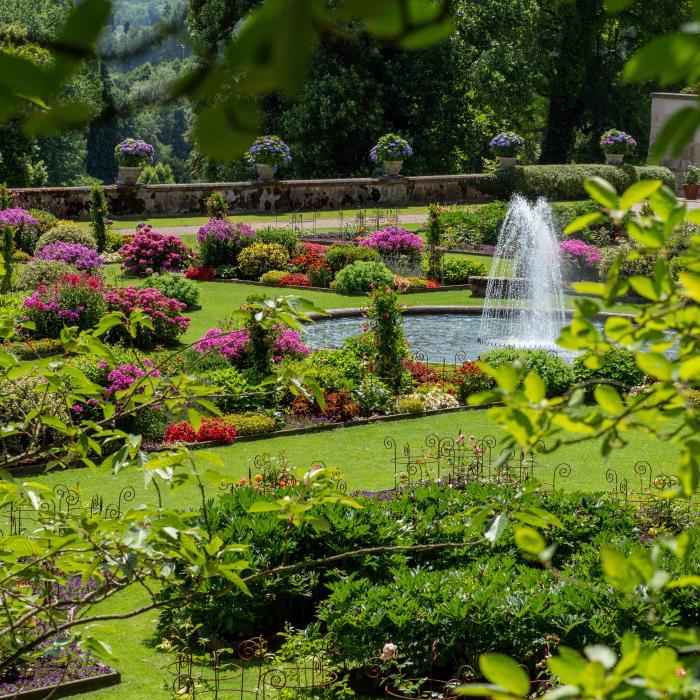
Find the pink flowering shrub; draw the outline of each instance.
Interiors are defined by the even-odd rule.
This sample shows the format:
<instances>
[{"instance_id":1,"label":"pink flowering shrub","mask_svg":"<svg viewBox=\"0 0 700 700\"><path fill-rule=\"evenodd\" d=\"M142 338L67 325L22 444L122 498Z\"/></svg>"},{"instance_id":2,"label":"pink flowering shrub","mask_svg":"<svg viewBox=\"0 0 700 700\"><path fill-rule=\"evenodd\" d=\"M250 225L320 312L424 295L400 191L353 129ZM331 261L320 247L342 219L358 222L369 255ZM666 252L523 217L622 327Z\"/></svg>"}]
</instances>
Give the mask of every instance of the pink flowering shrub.
<instances>
[{"instance_id":1,"label":"pink flowering shrub","mask_svg":"<svg viewBox=\"0 0 700 700\"><path fill-rule=\"evenodd\" d=\"M214 267L226 264L234 264L241 249L253 241L255 232L251 226L242 222L233 223L225 219L212 219L200 228L197 235L200 254L203 264Z\"/></svg>"},{"instance_id":2,"label":"pink flowering shrub","mask_svg":"<svg viewBox=\"0 0 700 700\"><path fill-rule=\"evenodd\" d=\"M34 257L35 260L57 260L65 262L72 265L79 270L87 271L91 271L104 266L103 258L94 250L82 244L63 241L56 241L47 245L37 252Z\"/></svg>"},{"instance_id":3,"label":"pink flowering shrub","mask_svg":"<svg viewBox=\"0 0 700 700\"><path fill-rule=\"evenodd\" d=\"M596 246L590 245L581 240L569 239L559 243L559 250L562 261L570 277L586 278L595 274L598 263L603 259L603 254Z\"/></svg>"},{"instance_id":4,"label":"pink flowering shrub","mask_svg":"<svg viewBox=\"0 0 700 700\"><path fill-rule=\"evenodd\" d=\"M19 207L8 208L0 211L0 228L7 223L13 230L14 236L14 240L16 247L26 253L31 254L33 250L39 235L39 221L24 209Z\"/></svg>"},{"instance_id":5,"label":"pink flowering shrub","mask_svg":"<svg viewBox=\"0 0 700 700\"><path fill-rule=\"evenodd\" d=\"M134 287L112 288L104 295L109 311L119 311L128 315L137 309L142 310L153 324L153 329L141 327L134 342L141 347L152 347L159 344L170 344L177 340L188 328L190 319L181 313L186 309L186 305L174 299L167 297L158 290L151 288L138 289ZM124 334L124 329L116 328L116 332Z\"/></svg>"},{"instance_id":6,"label":"pink flowering shrub","mask_svg":"<svg viewBox=\"0 0 700 700\"><path fill-rule=\"evenodd\" d=\"M82 330L94 326L105 312L105 302L102 281L85 273L73 275L65 275L52 285L42 285L22 302L25 313L23 320L34 323L35 327L30 333L39 338L57 338L64 327L76 326Z\"/></svg>"},{"instance_id":7,"label":"pink flowering shrub","mask_svg":"<svg viewBox=\"0 0 700 700\"><path fill-rule=\"evenodd\" d=\"M142 275L149 275L155 272L168 271L178 271L188 266L193 257L191 249L175 236L165 235L152 230L149 226L144 226L135 236L132 242L128 243L121 248L119 252L124 258L123 268L133 274Z\"/></svg>"},{"instance_id":8,"label":"pink flowering shrub","mask_svg":"<svg viewBox=\"0 0 700 700\"><path fill-rule=\"evenodd\" d=\"M359 245L362 247L367 247L375 249L382 255L404 255L412 257L418 257L422 254L423 248L423 240L417 235L412 233L401 227L395 226L391 226L381 231L377 231L360 241Z\"/></svg>"},{"instance_id":9,"label":"pink flowering shrub","mask_svg":"<svg viewBox=\"0 0 700 700\"><path fill-rule=\"evenodd\" d=\"M251 350L249 330L245 329L226 332L218 328L208 330L201 340L193 346L196 351L203 354L211 352L217 352L232 364L239 364L243 365L247 363ZM298 359L310 354L310 350L302 341L298 333L291 329L278 326L275 330L275 338L273 344L273 356L274 362L279 363L286 357Z\"/></svg>"},{"instance_id":10,"label":"pink flowering shrub","mask_svg":"<svg viewBox=\"0 0 700 700\"><path fill-rule=\"evenodd\" d=\"M146 376L159 378L160 374L151 360L144 358L142 362L147 371L135 364L123 364L110 371L107 377L108 384L107 391L110 394L120 391L125 391L131 387L134 383ZM138 391L142 391L139 387Z\"/></svg>"}]
</instances>

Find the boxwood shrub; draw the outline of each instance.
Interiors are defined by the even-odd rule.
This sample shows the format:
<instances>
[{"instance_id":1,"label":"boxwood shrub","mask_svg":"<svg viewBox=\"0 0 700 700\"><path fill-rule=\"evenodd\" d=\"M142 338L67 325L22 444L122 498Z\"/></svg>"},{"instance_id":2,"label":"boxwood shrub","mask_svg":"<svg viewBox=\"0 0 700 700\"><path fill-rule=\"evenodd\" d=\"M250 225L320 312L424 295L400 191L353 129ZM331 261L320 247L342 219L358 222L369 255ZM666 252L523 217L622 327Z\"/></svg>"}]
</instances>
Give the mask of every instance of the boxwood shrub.
<instances>
[{"instance_id":1,"label":"boxwood shrub","mask_svg":"<svg viewBox=\"0 0 700 700\"><path fill-rule=\"evenodd\" d=\"M368 292L371 287L391 286L393 282L393 275L390 269L384 264L380 262L357 261L341 270L336 277L336 290L341 293L348 294L360 294Z\"/></svg>"}]
</instances>

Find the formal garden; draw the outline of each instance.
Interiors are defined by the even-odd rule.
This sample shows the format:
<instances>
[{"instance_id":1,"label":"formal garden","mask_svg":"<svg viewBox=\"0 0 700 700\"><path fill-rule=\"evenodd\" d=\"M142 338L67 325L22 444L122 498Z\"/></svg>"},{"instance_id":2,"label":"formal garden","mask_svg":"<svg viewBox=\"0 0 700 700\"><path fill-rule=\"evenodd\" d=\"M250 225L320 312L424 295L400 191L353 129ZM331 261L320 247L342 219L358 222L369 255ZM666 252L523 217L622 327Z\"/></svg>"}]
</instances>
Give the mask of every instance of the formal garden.
<instances>
[{"instance_id":1,"label":"formal garden","mask_svg":"<svg viewBox=\"0 0 700 700\"><path fill-rule=\"evenodd\" d=\"M375 113L385 96L363 95L356 75L351 98L364 101L369 144L356 135L358 115L340 80L325 84L341 43L343 69L361 65L356 48L387 57L376 85L388 91L394 74L416 75L413 55L444 74L446 45L463 66L473 24L493 39L492 12L540 43L551 34L562 44L546 63L520 62L529 75L582 69L582 33L621 57L616 80L640 89L697 84L699 8L652 9L672 24L652 28L643 8L630 0L530 11L443 2L190 2L187 17L188 44L172 44L180 17L176 5L153 9L155 42L131 42L128 17L151 21L128 1L88 0L30 12L12 0L0 15L0 244L0 698L32 700L66 697L183 700L329 700L349 697L454 700L463 695L500 700L699 699L700 693L700 210L694 208L700 169L683 155L700 121L695 102L661 125L646 161L646 135L622 107L580 123L574 84L529 106L491 94L488 114L480 85L456 122L449 166L433 150L448 139L441 127L417 124L422 101L414 99L412 123L399 116L406 105ZM404 200L336 208L336 199L290 211L284 202L243 212L236 188L278 193L286 175L335 177L344 167L344 183L380 193L409 191ZM109 65L143 85L139 52L162 52L174 75L151 121L109 90ZM220 176L188 210L139 215L139 197L158 198L184 172ZM187 163L165 139L144 139L185 100L177 121L191 148ZM415 193L432 167L447 173L433 202L423 204ZM74 190L32 188L69 169ZM84 178L57 158L78 159L82 137L88 143ZM315 106L305 88L322 82L332 94ZM441 87L434 90L434 111L456 109ZM345 106L344 121L328 120L327 105ZM89 110L99 83L104 111ZM631 43L622 53L610 36L615 31ZM67 216L65 203L82 197L77 215ZM490 57L504 72L512 57ZM695 16L678 34L660 34ZM526 129L546 112L546 128Z\"/></svg>"}]
</instances>

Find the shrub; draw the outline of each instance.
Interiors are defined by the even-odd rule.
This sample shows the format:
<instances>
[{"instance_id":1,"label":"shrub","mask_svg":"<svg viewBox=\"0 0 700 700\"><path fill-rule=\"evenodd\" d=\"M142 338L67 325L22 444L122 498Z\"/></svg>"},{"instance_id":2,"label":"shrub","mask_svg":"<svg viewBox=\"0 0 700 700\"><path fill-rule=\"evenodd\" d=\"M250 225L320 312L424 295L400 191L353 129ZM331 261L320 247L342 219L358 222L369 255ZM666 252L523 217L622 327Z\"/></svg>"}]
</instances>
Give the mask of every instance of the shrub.
<instances>
[{"instance_id":1,"label":"shrub","mask_svg":"<svg viewBox=\"0 0 700 700\"><path fill-rule=\"evenodd\" d=\"M186 267L192 258L192 251L179 238L159 233L146 226L136 234L133 241L123 246L119 252L124 258L123 268L132 274L141 275L148 275L163 271L168 272L177 271Z\"/></svg>"},{"instance_id":2,"label":"shrub","mask_svg":"<svg viewBox=\"0 0 700 700\"><path fill-rule=\"evenodd\" d=\"M330 391L338 391L342 389L354 390L367 373L367 369L363 361L352 353L346 350L329 350L315 350L303 363L305 369L311 369L318 384L324 389Z\"/></svg>"},{"instance_id":3,"label":"shrub","mask_svg":"<svg viewBox=\"0 0 700 700\"><path fill-rule=\"evenodd\" d=\"M402 255L414 258L420 257L423 251L423 240L416 234L412 233L401 227L397 226L391 226L381 231L377 231L360 241L359 246L372 248L378 251L381 256L387 255L392 256Z\"/></svg>"},{"instance_id":4,"label":"shrub","mask_svg":"<svg viewBox=\"0 0 700 700\"><path fill-rule=\"evenodd\" d=\"M174 273L162 273L162 274L150 276L144 282L144 287L149 287L158 290L167 297L178 300L188 308L196 306L199 300L200 292L199 287L183 275Z\"/></svg>"},{"instance_id":5,"label":"shrub","mask_svg":"<svg viewBox=\"0 0 700 700\"><path fill-rule=\"evenodd\" d=\"M488 273L484 263L477 263L465 258L444 258L442 262L441 273L442 283L445 285L452 285L467 284L472 276L484 276Z\"/></svg>"},{"instance_id":6,"label":"shrub","mask_svg":"<svg viewBox=\"0 0 700 700\"><path fill-rule=\"evenodd\" d=\"M600 367L596 369L590 369L586 364L592 355L591 351L584 353L575 358L573 365L573 372L577 383L592 381L603 379L617 381L629 388L645 384L647 378L645 374L636 363L634 354L622 348L612 348L600 358ZM594 391L592 387L587 390L590 395Z\"/></svg>"},{"instance_id":7,"label":"shrub","mask_svg":"<svg viewBox=\"0 0 700 700\"><path fill-rule=\"evenodd\" d=\"M302 246L305 252L295 255L289 262L289 268L292 272L296 272L306 274L309 278L313 286L326 286L332 277L332 271L325 259L325 247L318 245L304 243Z\"/></svg>"},{"instance_id":8,"label":"shrub","mask_svg":"<svg viewBox=\"0 0 700 700\"><path fill-rule=\"evenodd\" d=\"M135 383L147 377L160 378L160 373L155 367L153 361L144 357L141 361L142 366L132 363L118 365L107 374L106 381L106 389L108 393L123 392L128 390ZM142 393L144 389L140 386L135 389L135 393Z\"/></svg>"},{"instance_id":9,"label":"shrub","mask_svg":"<svg viewBox=\"0 0 700 700\"><path fill-rule=\"evenodd\" d=\"M96 325L105 310L102 281L85 273L80 274L65 275L51 285L41 284L23 303L27 319L35 324L35 329L30 333L36 337L58 338L63 327L76 326L80 329L87 329Z\"/></svg>"},{"instance_id":10,"label":"shrub","mask_svg":"<svg viewBox=\"0 0 700 700\"><path fill-rule=\"evenodd\" d=\"M228 207L228 206L222 192L214 191L205 199L205 207L211 219L225 219Z\"/></svg>"},{"instance_id":11,"label":"shrub","mask_svg":"<svg viewBox=\"0 0 700 700\"><path fill-rule=\"evenodd\" d=\"M104 263L102 257L93 249L78 243L73 243L61 241L47 244L35 254L35 259L46 261L60 261L69 264L79 270L86 271L92 271L103 267Z\"/></svg>"},{"instance_id":12,"label":"shrub","mask_svg":"<svg viewBox=\"0 0 700 700\"><path fill-rule=\"evenodd\" d=\"M98 251L103 252L107 247L107 236L109 229L109 221L108 223L109 212L108 201L103 188L101 185L96 185L91 188L89 210L90 212L92 233L96 242Z\"/></svg>"},{"instance_id":13,"label":"shrub","mask_svg":"<svg viewBox=\"0 0 700 700\"><path fill-rule=\"evenodd\" d=\"M368 416L376 414L382 415L388 413L392 395L390 388L382 381L373 377L367 377L361 381L359 386L352 391L353 398L357 403L360 409L361 414Z\"/></svg>"},{"instance_id":14,"label":"shrub","mask_svg":"<svg viewBox=\"0 0 700 700\"><path fill-rule=\"evenodd\" d=\"M139 184L146 185L171 184L175 184L175 178L171 164L158 163L154 166L150 165L145 166L139 175L137 182Z\"/></svg>"},{"instance_id":15,"label":"shrub","mask_svg":"<svg viewBox=\"0 0 700 700\"><path fill-rule=\"evenodd\" d=\"M434 383L439 380L437 373L430 365L425 362L416 362L409 358L402 361L402 365L410 374L413 381L418 384Z\"/></svg>"},{"instance_id":16,"label":"shrub","mask_svg":"<svg viewBox=\"0 0 700 700\"><path fill-rule=\"evenodd\" d=\"M393 275L387 266L380 262L358 261L341 269L336 278L336 290L341 293L348 294L365 294L373 287L390 286L393 282Z\"/></svg>"},{"instance_id":17,"label":"shrub","mask_svg":"<svg viewBox=\"0 0 700 700\"><path fill-rule=\"evenodd\" d=\"M218 388L218 395L212 399L221 410L226 412L254 410L264 405L274 404L276 398L273 394L272 398L262 394L255 384L249 382L248 371L242 371L224 361L224 366L213 370L202 376L206 382L213 384ZM210 357L223 359L218 353L213 353ZM202 373L198 366L197 372Z\"/></svg>"},{"instance_id":18,"label":"shrub","mask_svg":"<svg viewBox=\"0 0 700 700\"><path fill-rule=\"evenodd\" d=\"M39 233L39 223L30 213L23 209L18 207L9 208L0 211L0 227L6 224L13 229L15 247L27 253L32 253L34 249Z\"/></svg>"},{"instance_id":19,"label":"shrub","mask_svg":"<svg viewBox=\"0 0 700 700\"><path fill-rule=\"evenodd\" d=\"M239 413L237 414L230 414L225 416L225 420L234 426L238 436L255 435L271 433L277 431L277 423L275 419L267 415L256 413Z\"/></svg>"},{"instance_id":20,"label":"shrub","mask_svg":"<svg viewBox=\"0 0 700 700\"><path fill-rule=\"evenodd\" d=\"M307 275L299 273L287 273L278 283L280 287L290 286L298 286L307 287L311 286L311 281Z\"/></svg>"},{"instance_id":21,"label":"shrub","mask_svg":"<svg viewBox=\"0 0 700 700\"><path fill-rule=\"evenodd\" d=\"M459 406L459 401L452 395L448 392L438 387L433 387L423 391L415 392L406 396L405 399L416 398L421 400L426 410L437 410L451 408L455 408Z\"/></svg>"},{"instance_id":22,"label":"shrub","mask_svg":"<svg viewBox=\"0 0 700 700\"><path fill-rule=\"evenodd\" d=\"M39 236L41 236L56 225L57 221L57 217L48 211L32 208L27 211L37 222L37 229Z\"/></svg>"},{"instance_id":23,"label":"shrub","mask_svg":"<svg viewBox=\"0 0 700 700\"><path fill-rule=\"evenodd\" d=\"M342 269L353 263L358 261L371 262L379 261L380 257L378 251L373 248L342 244L334 244L327 250L326 257L326 262L334 273L338 273Z\"/></svg>"},{"instance_id":24,"label":"shrub","mask_svg":"<svg viewBox=\"0 0 700 700\"><path fill-rule=\"evenodd\" d=\"M626 241L618 245L601 250L601 258L598 263L597 269L599 278L605 282L608 272L613 264L621 254L624 258L618 274L623 279L639 275L649 277L653 277L653 269L657 258L653 255L640 255L634 259L628 259L631 252L635 250L640 251L640 246L630 241Z\"/></svg>"},{"instance_id":25,"label":"shrub","mask_svg":"<svg viewBox=\"0 0 700 700\"><path fill-rule=\"evenodd\" d=\"M483 355L481 359L486 363L495 367L505 363L518 361L522 364L526 374L532 371L541 377L545 385L547 397L557 396L563 394L573 385L575 377L571 366L563 358L543 350L518 350L511 348L505 348L491 350Z\"/></svg>"},{"instance_id":26,"label":"shrub","mask_svg":"<svg viewBox=\"0 0 700 700\"><path fill-rule=\"evenodd\" d=\"M401 414L420 413L425 411L425 404L422 398L416 395L410 395L397 398L394 406L395 412Z\"/></svg>"},{"instance_id":27,"label":"shrub","mask_svg":"<svg viewBox=\"0 0 700 700\"><path fill-rule=\"evenodd\" d=\"M149 348L161 344L170 344L177 340L187 329L189 325L189 318L182 315L186 305L179 301L167 297L157 289L151 288L120 287L108 290L104 297L110 311L120 311L127 315L131 314L134 310L139 309L148 317L153 325L152 329L141 326L133 343L140 347ZM130 340L126 334L124 328L118 327L110 331L110 335L122 338L126 341Z\"/></svg>"},{"instance_id":28,"label":"shrub","mask_svg":"<svg viewBox=\"0 0 700 700\"><path fill-rule=\"evenodd\" d=\"M238 268L234 265L221 265L214 268L215 277L219 279L236 279L238 275Z\"/></svg>"},{"instance_id":29,"label":"shrub","mask_svg":"<svg viewBox=\"0 0 700 700\"><path fill-rule=\"evenodd\" d=\"M39 252L45 247L53 243L61 241L71 243L79 244L92 249L96 249L97 245L94 236L88 231L81 228L75 224L68 222L60 222L39 237L36 243L35 252Z\"/></svg>"},{"instance_id":30,"label":"shrub","mask_svg":"<svg viewBox=\"0 0 700 700\"><path fill-rule=\"evenodd\" d=\"M597 271L598 265L603 258L603 254L597 247L588 244L580 240L564 240L559 245L559 250L562 262L567 276L572 279L587 279L597 275Z\"/></svg>"},{"instance_id":31,"label":"shrub","mask_svg":"<svg viewBox=\"0 0 700 700\"><path fill-rule=\"evenodd\" d=\"M276 270L272 270L267 272L260 276L259 281L262 283L277 286L279 285L280 281L289 275L288 271Z\"/></svg>"},{"instance_id":32,"label":"shrub","mask_svg":"<svg viewBox=\"0 0 700 700\"><path fill-rule=\"evenodd\" d=\"M235 440L236 434L236 430L234 426L226 420L222 418L203 418L199 428L196 432L189 422L182 422L170 425L165 432L164 438L164 442L169 443L185 442L189 443L215 441L225 444L230 444Z\"/></svg>"},{"instance_id":33,"label":"shrub","mask_svg":"<svg viewBox=\"0 0 700 700\"><path fill-rule=\"evenodd\" d=\"M282 245L290 256L294 255L299 245L299 235L297 231L291 228L278 228L268 227L256 231L254 242L257 243Z\"/></svg>"},{"instance_id":34,"label":"shrub","mask_svg":"<svg viewBox=\"0 0 700 700\"><path fill-rule=\"evenodd\" d=\"M286 249L280 244L256 243L246 248L239 253L237 262L240 276L245 279L258 280L260 276L266 272L283 268L288 262L289 256Z\"/></svg>"},{"instance_id":35,"label":"shrub","mask_svg":"<svg viewBox=\"0 0 700 700\"><path fill-rule=\"evenodd\" d=\"M198 230L199 253L203 263L210 266L235 263L237 257L242 248L253 242L255 231L248 225L244 223L232 223L225 219L218 219L214 218Z\"/></svg>"},{"instance_id":36,"label":"shrub","mask_svg":"<svg viewBox=\"0 0 700 700\"><path fill-rule=\"evenodd\" d=\"M29 264L25 265L20 268L14 282L14 286L20 290L32 290L36 289L43 284L49 286L53 284L67 275L72 275L77 273L76 268L69 264L58 260L43 260L35 259Z\"/></svg>"},{"instance_id":37,"label":"shrub","mask_svg":"<svg viewBox=\"0 0 700 700\"><path fill-rule=\"evenodd\" d=\"M188 267L184 275L189 279L195 279L203 281L210 281L216 278L215 270L209 266L195 266L191 267Z\"/></svg>"},{"instance_id":38,"label":"shrub","mask_svg":"<svg viewBox=\"0 0 700 700\"><path fill-rule=\"evenodd\" d=\"M315 400L311 401L302 395L298 396L292 404L291 412L294 417L304 417L321 416L331 422L347 422L360 416L360 406L353 398L352 394L346 389L333 392L324 392L325 408L322 412Z\"/></svg>"},{"instance_id":39,"label":"shrub","mask_svg":"<svg viewBox=\"0 0 700 700\"><path fill-rule=\"evenodd\" d=\"M487 391L493 387L495 383L493 379L486 374L474 362L466 361L455 373L454 383L457 389L460 400L464 403L468 403L468 397L472 394Z\"/></svg>"},{"instance_id":40,"label":"shrub","mask_svg":"<svg viewBox=\"0 0 700 700\"><path fill-rule=\"evenodd\" d=\"M387 133L379 138L377 142L370 151L370 158L374 163L378 163L388 161L402 161L413 155L413 148L405 139L398 135L393 133Z\"/></svg>"},{"instance_id":41,"label":"shrub","mask_svg":"<svg viewBox=\"0 0 700 700\"><path fill-rule=\"evenodd\" d=\"M440 216L445 229L446 238L458 245L477 248L482 245L495 245L508 209L508 202L497 201L478 206L451 207L442 209Z\"/></svg>"},{"instance_id":42,"label":"shrub","mask_svg":"<svg viewBox=\"0 0 700 700\"><path fill-rule=\"evenodd\" d=\"M401 391L405 372L402 366L402 362L407 353L407 346L403 333L403 326L402 309L398 294L393 290L380 286L371 293L371 302L367 310L367 315L369 323L369 330L373 337L374 347L374 369L378 377L384 381L396 394Z\"/></svg>"}]
</instances>

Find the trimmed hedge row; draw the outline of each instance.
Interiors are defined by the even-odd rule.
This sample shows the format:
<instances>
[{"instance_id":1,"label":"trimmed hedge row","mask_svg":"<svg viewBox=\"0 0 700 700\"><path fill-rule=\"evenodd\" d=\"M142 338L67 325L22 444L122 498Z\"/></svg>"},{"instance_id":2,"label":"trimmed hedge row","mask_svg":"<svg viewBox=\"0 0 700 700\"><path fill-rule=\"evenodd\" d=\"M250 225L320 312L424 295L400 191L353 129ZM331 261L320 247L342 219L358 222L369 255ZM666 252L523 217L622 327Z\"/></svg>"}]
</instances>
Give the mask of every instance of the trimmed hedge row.
<instances>
[{"instance_id":1,"label":"trimmed hedge row","mask_svg":"<svg viewBox=\"0 0 700 700\"><path fill-rule=\"evenodd\" d=\"M598 176L610 181L620 193L639 180L650 179L659 179L674 192L677 188L675 177L668 168L656 166L641 166L625 165L617 166L602 164L571 164L567 165L531 165L512 168L485 175L475 180L474 187L481 192L503 199L508 199L516 192L532 198L542 196L552 201L563 201L589 198L583 186L585 179Z\"/></svg>"}]
</instances>

